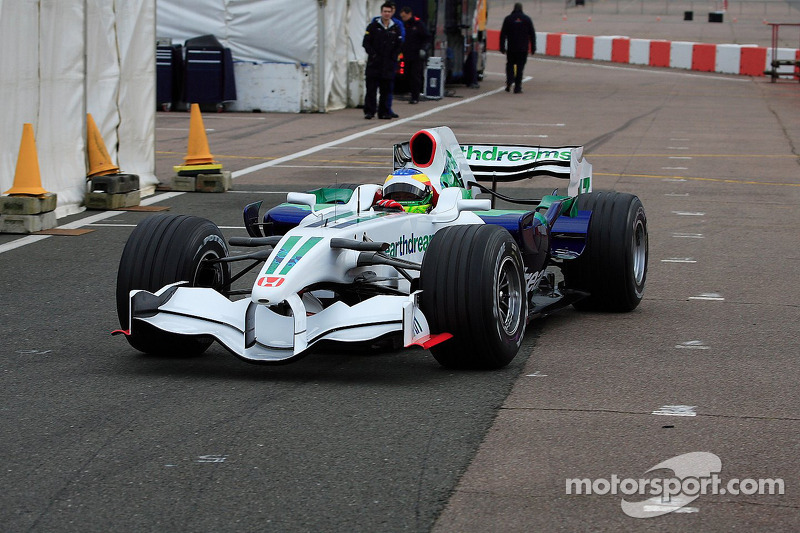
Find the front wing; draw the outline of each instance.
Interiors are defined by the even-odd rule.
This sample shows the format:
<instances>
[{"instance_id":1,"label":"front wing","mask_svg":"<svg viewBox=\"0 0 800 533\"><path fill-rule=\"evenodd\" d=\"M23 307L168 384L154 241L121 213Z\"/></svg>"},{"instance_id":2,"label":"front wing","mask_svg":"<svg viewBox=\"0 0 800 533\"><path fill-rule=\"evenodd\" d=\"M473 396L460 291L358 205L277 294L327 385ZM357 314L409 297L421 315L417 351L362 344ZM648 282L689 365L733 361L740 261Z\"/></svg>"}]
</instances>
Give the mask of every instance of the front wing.
<instances>
[{"instance_id":1,"label":"front wing","mask_svg":"<svg viewBox=\"0 0 800 533\"><path fill-rule=\"evenodd\" d=\"M278 312L264 305L257 304L248 298L233 301L212 289L183 286L175 283L154 293L141 290L130 291L131 322L127 333L135 335L137 321L145 322L165 332L183 335L210 335L237 356L248 361L270 363L287 362L298 357L315 343L324 340L344 342L357 342L373 340L389 334L402 334L404 346L418 345L426 348L450 336L431 336L428 323L418 305L418 292L408 295L378 295L352 306L339 301L315 312L307 310L307 304L301 296L295 294L286 299L289 309L285 312Z\"/></svg>"}]
</instances>

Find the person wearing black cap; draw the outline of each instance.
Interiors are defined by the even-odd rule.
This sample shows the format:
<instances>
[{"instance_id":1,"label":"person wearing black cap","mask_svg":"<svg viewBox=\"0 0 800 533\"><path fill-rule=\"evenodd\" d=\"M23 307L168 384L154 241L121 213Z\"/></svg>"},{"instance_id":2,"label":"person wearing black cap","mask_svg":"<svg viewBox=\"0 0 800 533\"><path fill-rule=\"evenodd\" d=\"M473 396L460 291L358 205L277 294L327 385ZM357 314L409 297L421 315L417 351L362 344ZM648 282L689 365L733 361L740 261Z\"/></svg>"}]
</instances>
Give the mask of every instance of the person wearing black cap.
<instances>
[{"instance_id":1,"label":"person wearing black cap","mask_svg":"<svg viewBox=\"0 0 800 533\"><path fill-rule=\"evenodd\" d=\"M514 93L521 93L523 72L527 59L528 51L532 54L536 52L536 39L534 27L531 19L522 12L522 3L516 2L511 14L504 19L500 35L500 52L506 54L507 59L506 68L506 92L510 91L512 83L514 84Z\"/></svg>"},{"instance_id":2,"label":"person wearing black cap","mask_svg":"<svg viewBox=\"0 0 800 533\"><path fill-rule=\"evenodd\" d=\"M413 10L405 5L400 11L400 16L405 27L406 34L402 49L406 72L408 76L411 96L409 103L414 104L418 103L423 86L423 73L428 36L428 32L424 24L419 17L414 16Z\"/></svg>"}]
</instances>

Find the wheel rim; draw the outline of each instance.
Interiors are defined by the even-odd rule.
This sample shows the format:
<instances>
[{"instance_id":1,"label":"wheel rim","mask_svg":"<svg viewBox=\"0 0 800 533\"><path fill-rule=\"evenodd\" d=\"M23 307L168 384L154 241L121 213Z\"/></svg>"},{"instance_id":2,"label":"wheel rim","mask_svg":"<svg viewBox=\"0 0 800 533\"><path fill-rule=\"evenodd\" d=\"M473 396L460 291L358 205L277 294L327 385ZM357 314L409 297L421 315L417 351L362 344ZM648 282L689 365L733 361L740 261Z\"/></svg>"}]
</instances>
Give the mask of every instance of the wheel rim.
<instances>
[{"instance_id":1,"label":"wheel rim","mask_svg":"<svg viewBox=\"0 0 800 533\"><path fill-rule=\"evenodd\" d=\"M209 260L219 259L219 255L212 251L207 251L198 263L192 282L192 287L208 287L218 290L222 289L225 283L225 278L223 264L218 262L212 262Z\"/></svg>"},{"instance_id":2,"label":"wheel rim","mask_svg":"<svg viewBox=\"0 0 800 533\"><path fill-rule=\"evenodd\" d=\"M515 333L519 325L522 313L523 299L523 294L521 278L519 270L514 260L510 257L505 257L500 266L497 286L496 290L495 307L503 329L507 335L511 335Z\"/></svg>"},{"instance_id":3,"label":"wheel rim","mask_svg":"<svg viewBox=\"0 0 800 533\"><path fill-rule=\"evenodd\" d=\"M643 282L646 270L647 256L647 235L644 224L641 220L637 220L632 237L633 241L632 245L633 255L633 271L636 284L639 285Z\"/></svg>"}]
</instances>

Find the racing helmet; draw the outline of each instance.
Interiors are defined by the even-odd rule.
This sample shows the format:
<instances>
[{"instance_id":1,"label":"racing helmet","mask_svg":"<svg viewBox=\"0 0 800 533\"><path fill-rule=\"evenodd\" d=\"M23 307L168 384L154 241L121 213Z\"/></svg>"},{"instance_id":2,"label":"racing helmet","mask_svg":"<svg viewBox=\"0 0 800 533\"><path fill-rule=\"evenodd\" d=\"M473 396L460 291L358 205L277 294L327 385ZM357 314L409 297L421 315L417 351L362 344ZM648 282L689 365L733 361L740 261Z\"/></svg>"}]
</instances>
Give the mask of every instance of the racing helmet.
<instances>
[{"instance_id":1,"label":"racing helmet","mask_svg":"<svg viewBox=\"0 0 800 533\"><path fill-rule=\"evenodd\" d=\"M434 205L438 197L438 193L431 183L429 178L423 173L415 169L404 168L395 171L389 175L384 183L382 194L384 199L393 200L404 206L411 206Z\"/></svg>"}]
</instances>

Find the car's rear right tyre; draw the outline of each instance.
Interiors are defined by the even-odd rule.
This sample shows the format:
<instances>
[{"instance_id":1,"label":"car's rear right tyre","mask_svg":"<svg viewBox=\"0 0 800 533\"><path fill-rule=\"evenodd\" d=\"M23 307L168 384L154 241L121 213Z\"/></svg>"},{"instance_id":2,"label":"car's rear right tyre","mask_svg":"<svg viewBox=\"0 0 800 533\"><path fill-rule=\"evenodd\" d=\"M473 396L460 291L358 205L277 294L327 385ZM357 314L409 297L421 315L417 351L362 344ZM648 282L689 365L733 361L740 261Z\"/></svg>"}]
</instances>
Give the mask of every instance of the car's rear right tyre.
<instances>
[{"instance_id":1,"label":"car's rear right tyre","mask_svg":"<svg viewBox=\"0 0 800 533\"><path fill-rule=\"evenodd\" d=\"M588 292L589 296L574 303L574 307L580 310L622 312L633 311L642 300L647 275L648 247L647 222L643 206L639 198L633 194L614 192L593 192L578 195L578 209L592 211L585 248L578 258L564 261L563 272L567 288Z\"/></svg>"},{"instance_id":2,"label":"car's rear right tyre","mask_svg":"<svg viewBox=\"0 0 800 533\"><path fill-rule=\"evenodd\" d=\"M460 225L443 228L436 233L428 246L423 260L420 279L421 296L420 305L433 333L450 332L454 337L431 348L432 355L443 367L494 369L508 365L517 354L525 332L527 317L527 298L522 257L519 248L506 229L493 225Z\"/></svg>"}]
</instances>

